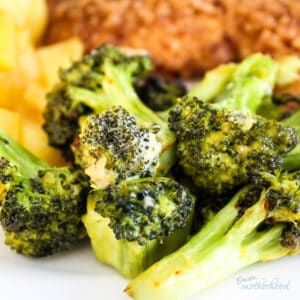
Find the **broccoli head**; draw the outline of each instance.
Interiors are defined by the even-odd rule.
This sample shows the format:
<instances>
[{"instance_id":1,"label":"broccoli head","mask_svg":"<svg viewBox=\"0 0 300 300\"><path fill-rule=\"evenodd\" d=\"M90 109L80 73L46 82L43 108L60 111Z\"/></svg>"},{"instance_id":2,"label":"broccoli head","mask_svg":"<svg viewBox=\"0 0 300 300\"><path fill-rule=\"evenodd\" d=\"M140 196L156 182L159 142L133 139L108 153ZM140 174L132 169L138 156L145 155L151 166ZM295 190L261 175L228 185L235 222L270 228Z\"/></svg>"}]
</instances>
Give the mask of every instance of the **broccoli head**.
<instances>
[{"instance_id":1,"label":"broccoli head","mask_svg":"<svg viewBox=\"0 0 300 300\"><path fill-rule=\"evenodd\" d=\"M93 191L89 196L87 214L82 217L96 255L99 260L115 267L125 277L133 277L148 267L163 256L169 254L183 244L189 236L192 222L194 203L194 197L178 183L170 178L160 177L156 178L146 178L124 181L117 185L112 185L103 190Z\"/></svg>"},{"instance_id":2,"label":"broccoli head","mask_svg":"<svg viewBox=\"0 0 300 300\"><path fill-rule=\"evenodd\" d=\"M63 150L65 154L69 153L69 147L78 133L80 117L86 115L93 113L98 113L112 106L121 106L137 116L146 122L157 123L161 128L161 139L165 141L166 145L173 142L174 138L168 130L167 126L158 116L145 106L139 98L134 88L134 83L148 71L152 69L152 64L148 55L127 55L118 48L108 45L103 45L84 57L80 60L73 63L71 67L61 70L59 75L60 81L47 96L48 101L44 115L45 122L43 126L48 136L50 145Z\"/></svg>"},{"instance_id":3,"label":"broccoli head","mask_svg":"<svg viewBox=\"0 0 300 300\"><path fill-rule=\"evenodd\" d=\"M194 97L187 97L180 100L170 114L169 121L170 129L176 133L178 142L177 151L179 162L187 175L191 176L195 184L205 192L219 194L225 194L250 181L258 172L273 172L281 168L284 156L295 147L298 141L295 130L276 121L265 119L248 111L241 111L220 107L216 104L206 104Z\"/></svg>"},{"instance_id":4,"label":"broccoli head","mask_svg":"<svg viewBox=\"0 0 300 300\"><path fill-rule=\"evenodd\" d=\"M25 255L38 257L50 255L60 251L70 249L86 236L86 232L81 220L81 215L86 211L86 199L89 188L89 184L87 178L81 170L73 167L53 167L41 161L15 142L0 130L0 203L1 205L0 220L6 236L6 243L13 249Z\"/></svg>"},{"instance_id":5,"label":"broccoli head","mask_svg":"<svg viewBox=\"0 0 300 300\"><path fill-rule=\"evenodd\" d=\"M299 192L300 176L299 172L292 174L276 174L276 176L266 173L262 175L263 179L259 185L253 185L245 187L236 194L225 207L220 210L198 233L180 249L159 261L131 281L125 291L136 300L159 299L181 299L185 296L205 289L245 267L258 262L263 262L281 258L287 255L292 255L300 253L300 215L295 207L299 207Z\"/></svg>"},{"instance_id":6,"label":"broccoli head","mask_svg":"<svg viewBox=\"0 0 300 300\"><path fill-rule=\"evenodd\" d=\"M101 113L88 116L81 123L81 129L78 140L73 144L73 148L75 155L75 161L82 166L90 177L92 182L100 188L104 188L109 185L126 179L153 176L157 176L160 171L159 157L162 151L161 146L157 139L158 127L152 124L138 123L137 117L129 113L123 108L119 106L110 108Z\"/></svg>"},{"instance_id":7,"label":"broccoli head","mask_svg":"<svg viewBox=\"0 0 300 300\"><path fill-rule=\"evenodd\" d=\"M156 138L160 148L160 165L164 167L161 170L163 176L167 173L174 163L175 159L175 154L174 147L175 137L168 127L168 124L142 103L134 89L134 82L148 70L151 68L151 62L148 56L144 55L127 56L120 49L110 46L104 45L83 58L82 60L76 62L68 69L60 71L60 83L49 93L47 106L45 114L45 123L44 127L49 136L50 144L66 150L70 148L70 145L74 140L76 145L78 138L80 118L84 119L86 114L97 114L115 106L120 106L136 117L138 124L147 124L147 128L157 128ZM63 141L59 145L51 142L52 138L57 141ZM128 170L128 172L134 173L136 170ZM68 106L59 105L64 102ZM72 147L76 151L78 147Z\"/></svg>"}]
</instances>

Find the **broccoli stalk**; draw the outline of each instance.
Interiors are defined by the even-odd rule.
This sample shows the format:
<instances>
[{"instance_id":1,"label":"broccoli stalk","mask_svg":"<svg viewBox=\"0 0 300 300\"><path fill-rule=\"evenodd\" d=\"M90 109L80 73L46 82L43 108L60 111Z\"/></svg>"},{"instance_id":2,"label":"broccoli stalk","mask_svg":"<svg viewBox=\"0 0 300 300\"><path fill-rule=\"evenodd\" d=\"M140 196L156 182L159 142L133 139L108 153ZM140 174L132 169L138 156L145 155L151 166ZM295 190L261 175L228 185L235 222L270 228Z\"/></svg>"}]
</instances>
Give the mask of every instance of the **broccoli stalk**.
<instances>
[{"instance_id":1,"label":"broccoli stalk","mask_svg":"<svg viewBox=\"0 0 300 300\"><path fill-rule=\"evenodd\" d=\"M86 199L89 188L89 183L82 171L72 167L66 167L56 168L38 159L2 131L0 131L0 206L1 204L0 220L6 236L6 243L13 249L23 254L30 256L45 256L69 249L75 246L82 239L87 235L81 220L81 216L85 211L85 207Z\"/></svg>"},{"instance_id":2,"label":"broccoli stalk","mask_svg":"<svg viewBox=\"0 0 300 300\"><path fill-rule=\"evenodd\" d=\"M271 95L275 84L278 70L278 64L268 56L260 54L255 54L248 57L239 64L238 65L232 64L223 65L207 73L203 80L193 88L191 90L188 95L192 97L196 97L205 102L216 102L217 106L239 110L248 110L254 113L258 110L259 106Z\"/></svg>"},{"instance_id":3,"label":"broccoli stalk","mask_svg":"<svg viewBox=\"0 0 300 300\"><path fill-rule=\"evenodd\" d=\"M189 96L198 98L205 102L213 102L219 95L223 93L226 88L227 84L230 83L233 74L237 67L236 64L231 63L229 64L225 64L215 68L207 72L202 80L198 83L193 86L188 93Z\"/></svg>"},{"instance_id":4,"label":"broccoli stalk","mask_svg":"<svg viewBox=\"0 0 300 300\"><path fill-rule=\"evenodd\" d=\"M300 144L298 143L296 147L288 154L284 161L284 165L283 163L284 168L291 171L295 170L299 170L300 168Z\"/></svg>"},{"instance_id":5,"label":"broccoli stalk","mask_svg":"<svg viewBox=\"0 0 300 300\"><path fill-rule=\"evenodd\" d=\"M87 212L82 219L90 238L96 256L100 261L112 266L125 277L133 278L152 264L164 256L174 251L184 244L189 236L193 217L194 199L189 192L174 180L160 177L161 178L147 178L124 181L117 185L108 187L104 190L93 191L89 196Z\"/></svg>"},{"instance_id":6,"label":"broccoli stalk","mask_svg":"<svg viewBox=\"0 0 300 300\"><path fill-rule=\"evenodd\" d=\"M51 166L44 161L40 160L22 146L7 135L4 131L0 129L0 157L4 158L15 165L20 173L21 176L24 176L24 178L29 178L37 176L39 170L42 170Z\"/></svg>"},{"instance_id":7,"label":"broccoli stalk","mask_svg":"<svg viewBox=\"0 0 300 300\"><path fill-rule=\"evenodd\" d=\"M186 295L202 290L216 283L237 271L256 262L273 260L291 254L296 254L300 252L300 231L298 222L300 218L299 209L299 193L300 180L299 173L288 175L282 175L279 179L267 174L265 180L270 184L266 188L254 186L248 186L235 195L229 203L212 218L188 243L174 253L162 259L130 282L125 291L132 297L139 300L156 299L180 299ZM259 187L261 191L257 194Z\"/></svg>"},{"instance_id":8,"label":"broccoli stalk","mask_svg":"<svg viewBox=\"0 0 300 300\"><path fill-rule=\"evenodd\" d=\"M231 63L219 66L207 72L202 80L191 88L188 94L189 96L198 98L205 102L216 102L232 96L240 102L242 97L254 100L254 102L263 100L261 105L274 109L274 105L270 106L271 102L271 92L275 86L284 86L292 83L297 80L300 63L300 59L296 56L287 56L275 61L273 61L267 56L260 54L255 54L247 58L239 64L235 64ZM235 94L235 91L238 86L247 88L247 92L245 96L239 92ZM256 104L253 107L256 112L257 109ZM293 100L289 98L284 99L288 101ZM265 97L265 91L268 96ZM271 113L266 111L267 114ZM253 85L254 89L251 89Z\"/></svg>"}]
</instances>

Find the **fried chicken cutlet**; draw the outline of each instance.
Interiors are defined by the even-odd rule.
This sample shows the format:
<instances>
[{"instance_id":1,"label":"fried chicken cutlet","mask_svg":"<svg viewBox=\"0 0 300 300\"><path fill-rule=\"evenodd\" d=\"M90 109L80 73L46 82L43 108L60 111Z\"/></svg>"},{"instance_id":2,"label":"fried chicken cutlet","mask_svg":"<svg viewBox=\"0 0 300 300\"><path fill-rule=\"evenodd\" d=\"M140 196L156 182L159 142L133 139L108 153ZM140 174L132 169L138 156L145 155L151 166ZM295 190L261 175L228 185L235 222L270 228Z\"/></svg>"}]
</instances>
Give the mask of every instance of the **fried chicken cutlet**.
<instances>
[{"instance_id":1,"label":"fried chicken cutlet","mask_svg":"<svg viewBox=\"0 0 300 300\"><path fill-rule=\"evenodd\" d=\"M229 61L237 61L254 52L260 52L269 53L274 56L291 53L300 53L300 0L167 0L48 0L50 11L50 22L46 36L46 43L52 43L76 35L83 40L87 51L103 43L107 43L140 49L147 49L152 55L158 70L183 77L191 77L200 75L206 70Z\"/></svg>"},{"instance_id":2,"label":"fried chicken cutlet","mask_svg":"<svg viewBox=\"0 0 300 300\"><path fill-rule=\"evenodd\" d=\"M233 46L226 36L224 25L225 24L223 7L217 1L211 0L128 0L48 0L50 11L50 22L46 38L47 43L59 41L74 35L78 35L84 41L87 51L103 43L109 43L122 46L147 49L151 54L158 69L180 76L196 76L218 64L234 60L235 58Z\"/></svg>"}]
</instances>

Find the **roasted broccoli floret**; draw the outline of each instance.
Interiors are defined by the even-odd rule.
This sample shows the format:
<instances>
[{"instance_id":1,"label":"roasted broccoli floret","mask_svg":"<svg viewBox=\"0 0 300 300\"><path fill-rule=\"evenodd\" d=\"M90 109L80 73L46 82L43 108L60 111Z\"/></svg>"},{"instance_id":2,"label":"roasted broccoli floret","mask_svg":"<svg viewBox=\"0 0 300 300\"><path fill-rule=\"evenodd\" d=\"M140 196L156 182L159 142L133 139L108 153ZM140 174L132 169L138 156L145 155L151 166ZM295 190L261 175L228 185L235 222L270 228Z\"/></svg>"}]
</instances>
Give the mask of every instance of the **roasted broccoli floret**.
<instances>
[{"instance_id":1,"label":"roasted broccoli floret","mask_svg":"<svg viewBox=\"0 0 300 300\"><path fill-rule=\"evenodd\" d=\"M142 101L150 108L155 111L163 111L173 106L176 102L177 98L184 96L186 93L186 88L181 82L177 80L165 79L161 77L152 75L144 78L139 81L135 84L135 88L137 93Z\"/></svg>"},{"instance_id":2,"label":"roasted broccoli floret","mask_svg":"<svg viewBox=\"0 0 300 300\"><path fill-rule=\"evenodd\" d=\"M179 163L187 174L193 178L194 182L203 192L221 195L226 194L247 183L257 171L264 171L271 172L281 168L283 157L297 145L297 137L295 131L274 121L270 121L254 114L263 102L270 98L276 79L278 68L277 63L267 56L256 54L247 58L238 65L221 66L219 70L211 71L212 79L216 76L221 78L215 92L205 93L205 85L201 83L190 92L189 96L177 101L177 105L174 106L169 115L169 127L176 134L178 143L177 151ZM204 95L204 102L200 100L192 95ZM205 102L215 102L210 105Z\"/></svg>"},{"instance_id":3,"label":"roasted broccoli floret","mask_svg":"<svg viewBox=\"0 0 300 300\"><path fill-rule=\"evenodd\" d=\"M45 121L44 128L49 138L49 144L63 150L65 154L69 154L69 147L78 133L79 123L79 118L85 115L102 112L103 110L113 106L121 106L138 117L141 121L156 124L159 128L158 138L164 150L167 151L174 141L174 136L169 130L167 124L163 121L153 112L142 103L134 89L134 83L148 71L152 69L152 64L150 58L146 55L135 55L129 56L125 54L119 49L108 45L104 45L96 49L82 59L73 63L71 67L60 71L60 81L47 96L48 101L44 115Z\"/></svg>"},{"instance_id":4,"label":"roasted broccoli floret","mask_svg":"<svg viewBox=\"0 0 300 300\"><path fill-rule=\"evenodd\" d=\"M190 241L177 251L158 262L132 280L126 289L127 293L136 300L169 299L181 299L185 296L204 289L218 282L233 273L249 265L262 261L270 261L288 255L298 254L300 250L300 173L278 176L264 174L264 183L260 186L248 186L239 191L226 206L213 217Z\"/></svg>"},{"instance_id":5,"label":"roasted broccoli floret","mask_svg":"<svg viewBox=\"0 0 300 300\"><path fill-rule=\"evenodd\" d=\"M171 129L176 133L178 142L177 151L180 164L187 175L191 176L195 184L205 192L215 194L225 194L240 186L246 184L258 172L264 171L271 172L281 168L284 156L295 147L298 141L295 130L276 121L265 119L248 111L241 111L219 107L215 104L206 104L196 98L182 98L171 112L169 120Z\"/></svg>"},{"instance_id":6,"label":"roasted broccoli floret","mask_svg":"<svg viewBox=\"0 0 300 300\"><path fill-rule=\"evenodd\" d=\"M173 152L166 152L172 157L166 157L161 144L158 140L157 135L159 131L159 127L155 124L140 122L136 116L131 114L119 105L108 109L99 114L90 115L81 122L81 129L78 140L74 143L73 148L75 155L75 161L82 166L90 177L92 182L99 188L104 188L110 184L114 184L126 179L164 175L170 167L169 164L172 163L175 156ZM164 156L162 161L159 156Z\"/></svg>"},{"instance_id":7,"label":"roasted broccoli floret","mask_svg":"<svg viewBox=\"0 0 300 300\"><path fill-rule=\"evenodd\" d=\"M87 231L97 258L101 261L114 267L125 277L132 278L159 259L175 250L185 242L189 236L192 222L194 199L190 193L177 182L169 178L159 177L161 178L147 178L124 181L117 185L110 186L103 190L94 191L89 195L87 212L82 219Z\"/></svg>"},{"instance_id":8,"label":"roasted broccoli floret","mask_svg":"<svg viewBox=\"0 0 300 300\"><path fill-rule=\"evenodd\" d=\"M6 238L6 244L17 251L25 255L38 257L50 255L60 251L70 249L86 236L86 232L80 217L86 212L86 199L89 188L89 182L82 171L73 167L53 167L35 157L20 145L0 130L0 204L1 208L0 219Z\"/></svg>"}]
</instances>

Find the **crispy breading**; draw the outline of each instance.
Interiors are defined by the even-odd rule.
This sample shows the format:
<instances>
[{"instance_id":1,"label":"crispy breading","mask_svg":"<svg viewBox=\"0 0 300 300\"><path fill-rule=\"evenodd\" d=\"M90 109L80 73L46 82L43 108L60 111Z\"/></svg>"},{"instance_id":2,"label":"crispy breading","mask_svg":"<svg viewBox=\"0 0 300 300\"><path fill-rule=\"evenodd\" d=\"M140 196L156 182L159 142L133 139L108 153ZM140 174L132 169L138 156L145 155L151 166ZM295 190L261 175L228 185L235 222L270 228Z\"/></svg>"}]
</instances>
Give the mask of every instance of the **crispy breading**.
<instances>
[{"instance_id":1,"label":"crispy breading","mask_svg":"<svg viewBox=\"0 0 300 300\"><path fill-rule=\"evenodd\" d=\"M262 52L270 54L276 57L286 54L295 53L300 54L300 0L222 0L223 4L226 9L226 31L238 50L238 54L241 59L255 52Z\"/></svg>"},{"instance_id":2,"label":"crispy breading","mask_svg":"<svg viewBox=\"0 0 300 300\"><path fill-rule=\"evenodd\" d=\"M103 43L110 43L122 46L147 49L152 55L159 70L183 77L197 76L206 70L225 62L239 60L254 52L262 52L277 56L288 53L300 53L300 0L151 0L48 0L50 11L50 22L45 41L49 43L64 39L73 35L79 35L85 43L87 51Z\"/></svg>"},{"instance_id":3,"label":"crispy breading","mask_svg":"<svg viewBox=\"0 0 300 300\"><path fill-rule=\"evenodd\" d=\"M234 50L230 42L226 37L224 29L224 14L223 7L213 0L167 0L75 0L48 0L50 11L50 24L46 37L48 43L64 39L75 34L82 38L88 51L102 43L110 43L123 46L147 49L151 54L158 68L176 74L187 76L200 74L204 71L217 65L235 59Z\"/></svg>"}]
</instances>

